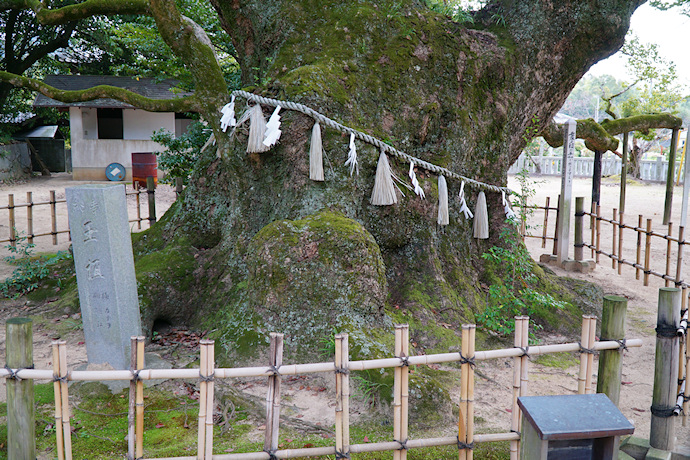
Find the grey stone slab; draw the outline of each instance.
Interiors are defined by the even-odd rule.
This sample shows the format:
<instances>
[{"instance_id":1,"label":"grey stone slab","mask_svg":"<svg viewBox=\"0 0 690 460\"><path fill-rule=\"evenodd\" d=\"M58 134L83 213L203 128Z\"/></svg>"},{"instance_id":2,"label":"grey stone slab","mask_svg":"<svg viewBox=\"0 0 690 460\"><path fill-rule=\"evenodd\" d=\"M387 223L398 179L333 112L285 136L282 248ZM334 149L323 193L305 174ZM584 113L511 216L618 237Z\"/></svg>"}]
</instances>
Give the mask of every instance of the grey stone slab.
<instances>
[{"instance_id":1,"label":"grey stone slab","mask_svg":"<svg viewBox=\"0 0 690 460\"><path fill-rule=\"evenodd\" d=\"M141 335L141 323L124 184L94 184L66 188L66 194L72 243L88 360L92 364L107 363L116 369L128 369L130 364L130 337Z\"/></svg>"}]
</instances>

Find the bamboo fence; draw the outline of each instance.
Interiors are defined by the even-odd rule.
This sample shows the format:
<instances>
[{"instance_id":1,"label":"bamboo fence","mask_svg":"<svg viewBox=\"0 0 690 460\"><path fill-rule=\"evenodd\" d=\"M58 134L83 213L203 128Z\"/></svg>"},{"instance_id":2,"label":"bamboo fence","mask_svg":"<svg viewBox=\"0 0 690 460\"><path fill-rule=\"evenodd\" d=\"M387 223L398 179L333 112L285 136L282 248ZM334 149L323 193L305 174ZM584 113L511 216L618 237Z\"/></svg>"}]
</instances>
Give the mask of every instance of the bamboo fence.
<instances>
[{"instance_id":1,"label":"bamboo fence","mask_svg":"<svg viewBox=\"0 0 690 460\"><path fill-rule=\"evenodd\" d=\"M555 227L558 217L558 198L556 201L556 207L551 206L551 197L546 197L544 206L533 205L525 204L522 208L522 216L520 232L523 238L537 238L542 240L542 248L545 248L548 240L554 241L554 249L555 251L557 240L557 231ZM541 226L541 234L536 234L526 233L529 227L528 220L537 220ZM552 210L556 213L555 218L550 221L553 222L553 236L548 236L549 222L550 222L549 215ZM539 219L532 214L539 215L543 213L543 219Z\"/></svg>"},{"instance_id":2,"label":"bamboo fence","mask_svg":"<svg viewBox=\"0 0 690 460\"><path fill-rule=\"evenodd\" d=\"M267 366L235 368L214 368L214 343L210 340L200 340L200 365L198 369L144 369L144 341L142 337L132 337L131 369L127 370L95 371L68 371L66 364L66 346L64 341L53 341L53 370L0 368L0 379L12 376L22 379L53 380L55 395L55 419L58 460L72 459L72 446L68 386L68 381L130 380L128 423L128 459L143 459L144 422L143 381L155 379L198 379L200 389L197 456L175 457L175 460L193 460L204 459L227 460L277 459L311 456L334 456L347 459L353 453L393 451L396 459L405 459L409 449L437 446L457 446L459 459L472 459L475 444L489 442L511 442L511 459L518 459L520 420L517 397L527 395L528 357L561 352L581 352L581 363L578 388L580 393L592 391L593 354L600 350L621 349L618 341L595 341L596 317L584 317L581 342L528 347L529 317L516 317L515 347L506 349L475 351L475 325L462 325L461 352L414 356L409 356L409 329L407 325L396 326L394 358L349 361L348 335L342 333L335 336L335 356L331 363L282 364L283 338L281 334L271 334L270 358ZM335 430L335 446L279 450L281 376L311 373L333 373L336 381ZM241 377L268 377L266 433L263 452L213 454L214 382L218 379L231 379ZM409 403L408 374L409 366L460 363L461 367L458 436L420 439L409 439L408 416ZM349 372L394 368L393 441L350 445L349 392ZM512 431L493 434L475 434L474 429L474 368L480 360L514 359ZM626 348L641 347L642 339L627 339Z\"/></svg>"},{"instance_id":3,"label":"bamboo fence","mask_svg":"<svg viewBox=\"0 0 690 460\"><path fill-rule=\"evenodd\" d=\"M66 234L68 240L70 239L66 216L67 216L66 198L58 198L55 191L51 190L47 201L34 201L33 192L26 192L26 202L16 202L14 194L8 194L8 204L0 207L0 211L7 210L8 236L4 238L0 237L0 243L8 243L15 248L19 241L25 239L29 244L33 244L35 239L51 237L53 245L58 245L59 235ZM146 222L150 225L156 221L155 213L149 213L143 218L142 213L142 194L146 196L145 201L148 208L155 210L155 206L151 207L151 203L155 203L155 191L142 189L137 187L126 190L126 195L132 197L135 201L136 216L129 219L130 223L136 224L137 230L142 230L142 222ZM50 213L50 224L40 228L36 224L40 217L45 217L48 212ZM26 215L25 220L17 216L22 208L26 208ZM48 222L47 218L41 220Z\"/></svg>"}]
</instances>

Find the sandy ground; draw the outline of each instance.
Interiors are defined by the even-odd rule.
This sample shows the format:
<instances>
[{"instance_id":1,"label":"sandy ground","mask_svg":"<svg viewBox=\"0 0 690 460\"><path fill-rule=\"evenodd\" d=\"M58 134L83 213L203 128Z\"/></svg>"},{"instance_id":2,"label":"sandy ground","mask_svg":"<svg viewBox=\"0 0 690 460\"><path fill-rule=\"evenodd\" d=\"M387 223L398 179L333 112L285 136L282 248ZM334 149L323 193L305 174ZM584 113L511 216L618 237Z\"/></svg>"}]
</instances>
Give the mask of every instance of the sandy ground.
<instances>
[{"instance_id":1,"label":"sandy ground","mask_svg":"<svg viewBox=\"0 0 690 460\"><path fill-rule=\"evenodd\" d=\"M657 291L664 283L653 277L648 288L635 278L635 269L625 266L620 276L611 267L611 260L601 256L601 262L594 272L590 274L566 274L599 284L606 294L622 295L628 299L627 338L643 338L644 347L632 349L625 353L620 409L636 425L636 436L647 437L649 433L651 396L653 385ZM475 393L477 424L479 430L494 428L505 430L510 428L510 410L512 386L512 360L496 360L491 362L483 362L479 365ZM297 377L284 383L285 398L290 416L327 427L333 423L333 391L331 379L310 380ZM82 329L72 326L80 320L58 312L35 326L34 333L36 368L50 368L50 341L54 339L56 323L61 326L60 338L67 340L69 349L68 359L70 368L85 363L86 358ZM529 393L535 395L576 393L578 365L564 370L532 363L530 367ZM663 212L664 190L662 185L628 185L627 214L641 214L655 220L655 230L662 231L661 216ZM7 193L14 193L16 203L29 191L33 191L35 200L47 200L48 190L56 190L58 197L64 197L64 186L77 185L66 176L47 179L37 178L27 183L0 186L0 205L7 203ZM0 317L35 315L40 318L46 308L22 301L6 303L0 307ZM537 178L535 202L543 206L545 196L551 196L553 206L560 189L560 178ZM602 187L602 207L609 217L612 207L618 207L618 186L612 182ZM654 270L665 271L665 241L654 246L651 263ZM265 388L262 382L246 380L236 383L237 387L257 397L263 398ZM174 199L174 192L163 187L157 194L157 205L159 217ZM536 259L542 254L551 252L552 243L547 243L547 249L541 249L541 239L527 239L528 248ZM573 196L591 196L591 182L588 180L575 179ZM635 239L630 232L624 241L624 259L635 259ZM690 428L682 427L678 419L677 434L679 444L690 444ZM681 189L675 189L674 221L679 221ZM610 227L602 227L602 246L610 251ZM54 251L50 238L38 241L38 251ZM575 338L551 337L543 339L542 344L570 342ZM4 327L0 331L0 360L4 355ZM136 214L134 198L129 197L130 218ZM0 221L0 240L9 232L5 223ZM532 223L539 226L543 221L543 214L536 213ZM62 234L57 249L66 249L68 243ZM0 276L9 273L8 267L0 267ZM551 213L549 228L555 223L555 213ZM59 211L61 222L66 223L66 216ZM0 400L4 399L6 393L0 389ZM517 188L517 184L511 179L510 187ZM562 270L553 268L558 274L566 275ZM540 234L540 228L534 228L531 232ZM587 223L585 241L589 240ZM671 268L675 273L675 264Z\"/></svg>"}]
</instances>

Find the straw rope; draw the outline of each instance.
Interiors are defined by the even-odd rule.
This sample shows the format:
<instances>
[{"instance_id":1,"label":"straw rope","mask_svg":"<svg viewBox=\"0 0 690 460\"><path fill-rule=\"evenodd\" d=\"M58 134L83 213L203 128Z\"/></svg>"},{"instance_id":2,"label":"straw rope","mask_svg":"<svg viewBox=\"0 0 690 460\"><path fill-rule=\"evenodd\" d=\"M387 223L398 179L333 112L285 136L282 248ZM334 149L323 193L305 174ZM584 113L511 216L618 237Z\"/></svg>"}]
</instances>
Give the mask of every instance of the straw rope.
<instances>
[{"instance_id":1,"label":"straw rope","mask_svg":"<svg viewBox=\"0 0 690 460\"><path fill-rule=\"evenodd\" d=\"M378 148L382 151L408 163L412 162L417 166L436 174L455 179L464 181L469 185L481 190L512 193L511 189L507 187L501 187L481 182L456 173L447 169L419 159L397 149L372 136L341 124L316 111L305 105L297 103L268 98L240 90L236 90L231 93L231 96L239 96L260 104L274 107L279 106L283 108L300 112L313 118L321 124L342 132L353 134L356 138L368 143Z\"/></svg>"}]
</instances>

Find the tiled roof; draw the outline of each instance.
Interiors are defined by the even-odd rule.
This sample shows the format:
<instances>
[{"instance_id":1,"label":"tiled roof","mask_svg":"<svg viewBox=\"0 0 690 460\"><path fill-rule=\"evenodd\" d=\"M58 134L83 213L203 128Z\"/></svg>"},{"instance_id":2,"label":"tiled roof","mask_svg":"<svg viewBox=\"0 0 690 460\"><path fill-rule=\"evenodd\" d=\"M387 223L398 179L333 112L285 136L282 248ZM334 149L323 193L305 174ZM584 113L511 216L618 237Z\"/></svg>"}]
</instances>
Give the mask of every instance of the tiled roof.
<instances>
[{"instance_id":1,"label":"tiled roof","mask_svg":"<svg viewBox=\"0 0 690 460\"><path fill-rule=\"evenodd\" d=\"M171 99L191 95L191 92L171 91L178 82L174 80L157 81L151 78L139 78L112 76L82 75L54 75L45 77L44 82L49 85L61 90L81 90L100 85L108 85L123 88L152 99ZM113 99L97 99L90 101L71 103L60 102L39 94L34 102L34 107L53 107L57 108L74 107L113 108L134 108L130 105Z\"/></svg>"}]
</instances>

